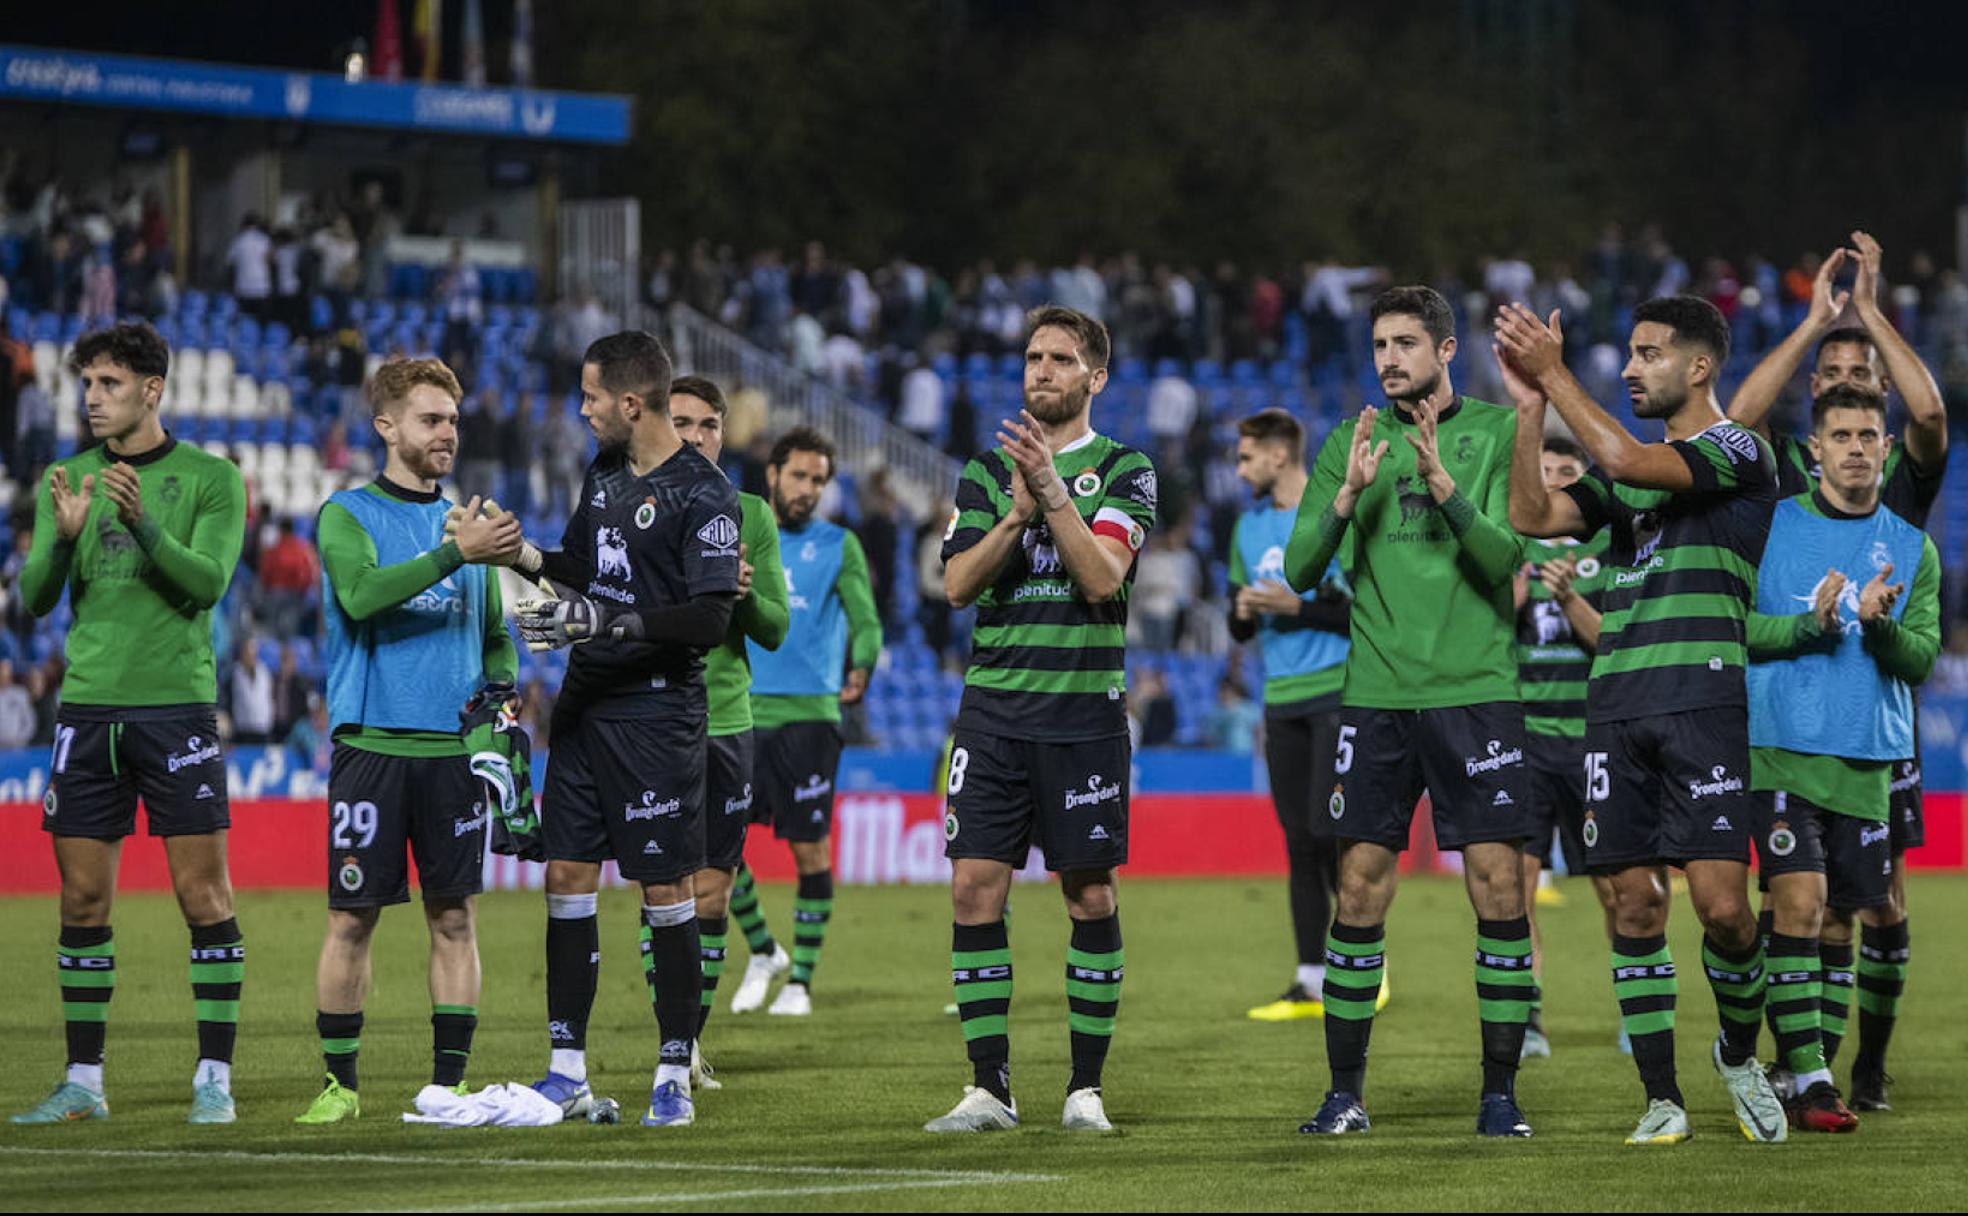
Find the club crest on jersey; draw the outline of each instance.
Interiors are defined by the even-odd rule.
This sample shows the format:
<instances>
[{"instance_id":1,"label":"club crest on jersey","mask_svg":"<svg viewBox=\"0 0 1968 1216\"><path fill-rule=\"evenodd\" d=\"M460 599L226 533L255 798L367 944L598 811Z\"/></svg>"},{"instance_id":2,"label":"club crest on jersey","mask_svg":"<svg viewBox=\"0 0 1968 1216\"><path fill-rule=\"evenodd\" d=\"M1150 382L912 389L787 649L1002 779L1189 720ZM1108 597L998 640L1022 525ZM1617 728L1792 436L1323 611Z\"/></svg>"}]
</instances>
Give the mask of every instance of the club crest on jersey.
<instances>
[{"instance_id":1,"label":"club crest on jersey","mask_svg":"<svg viewBox=\"0 0 1968 1216\"><path fill-rule=\"evenodd\" d=\"M352 893L360 891L366 877L358 859L353 856L347 856L343 861L338 872L338 883L344 891Z\"/></svg>"},{"instance_id":2,"label":"club crest on jersey","mask_svg":"<svg viewBox=\"0 0 1968 1216\"><path fill-rule=\"evenodd\" d=\"M181 480L177 474L170 474L163 479L160 490L160 499L167 504L175 504L181 500L183 492Z\"/></svg>"},{"instance_id":3,"label":"club crest on jersey","mask_svg":"<svg viewBox=\"0 0 1968 1216\"><path fill-rule=\"evenodd\" d=\"M729 550L736 544L739 538L739 526L727 515L720 514L709 521L696 534L699 540L717 550Z\"/></svg>"},{"instance_id":4,"label":"club crest on jersey","mask_svg":"<svg viewBox=\"0 0 1968 1216\"><path fill-rule=\"evenodd\" d=\"M1587 848L1596 847L1599 839L1599 829L1596 819L1595 812L1589 810L1585 813L1581 833L1583 842Z\"/></svg>"},{"instance_id":5,"label":"club crest on jersey","mask_svg":"<svg viewBox=\"0 0 1968 1216\"><path fill-rule=\"evenodd\" d=\"M1586 557L1579 560L1577 564L1577 577L1581 579L1588 579L1596 576L1602 571L1602 565L1599 559L1595 557Z\"/></svg>"},{"instance_id":6,"label":"club crest on jersey","mask_svg":"<svg viewBox=\"0 0 1968 1216\"><path fill-rule=\"evenodd\" d=\"M58 803L56 791L51 786L44 795L43 804L45 816L52 817L56 814Z\"/></svg>"},{"instance_id":7,"label":"club crest on jersey","mask_svg":"<svg viewBox=\"0 0 1968 1216\"><path fill-rule=\"evenodd\" d=\"M1459 463L1467 463L1475 454L1475 436L1466 433L1459 436L1452 458Z\"/></svg>"},{"instance_id":8,"label":"club crest on jersey","mask_svg":"<svg viewBox=\"0 0 1968 1216\"><path fill-rule=\"evenodd\" d=\"M958 817L954 811L947 811L944 820L944 833L947 841L954 842L959 833L960 827Z\"/></svg>"},{"instance_id":9,"label":"club crest on jersey","mask_svg":"<svg viewBox=\"0 0 1968 1216\"><path fill-rule=\"evenodd\" d=\"M1343 785L1336 785L1329 799L1328 806L1329 816L1336 821L1343 817L1345 810L1345 799L1343 791Z\"/></svg>"},{"instance_id":10,"label":"club crest on jersey","mask_svg":"<svg viewBox=\"0 0 1968 1216\"><path fill-rule=\"evenodd\" d=\"M1767 838L1769 852L1776 857L1789 857L1797 847L1797 837L1785 820L1777 820Z\"/></svg>"},{"instance_id":11,"label":"club crest on jersey","mask_svg":"<svg viewBox=\"0 0 1968 1216\"><path fill-rule=\"evenodd\" d=\"M597 571L600 575L624 578L631 577L625 538L620 528L603 527L597 530L595 546Z\"/></svg>"},{"instance_id":12,"label":"club crest on jersey","mask_svg":"<svg viewBox=\"0 0 1968 1216\"><path fill-rule=\"evenodd\" d=\"M1094 469L1089 468L1082 471L1073 481L1072 488L1075 495L1081 497L1088 497L1098 493L1102 486L1102 482L1098 474Z\"/></svg>"},{"instance_id":13,"label":"club crest on jersey","mask_svg":"<svg viewBox=\"0 0 1968 1216\"><path fill-rule=\"evenodd\" d=\"M635 526L640 530L647 530L655 521L657 513L654 502L646 499L643 503L639 505L634 515Z\"/></svg>"}]
</instances>

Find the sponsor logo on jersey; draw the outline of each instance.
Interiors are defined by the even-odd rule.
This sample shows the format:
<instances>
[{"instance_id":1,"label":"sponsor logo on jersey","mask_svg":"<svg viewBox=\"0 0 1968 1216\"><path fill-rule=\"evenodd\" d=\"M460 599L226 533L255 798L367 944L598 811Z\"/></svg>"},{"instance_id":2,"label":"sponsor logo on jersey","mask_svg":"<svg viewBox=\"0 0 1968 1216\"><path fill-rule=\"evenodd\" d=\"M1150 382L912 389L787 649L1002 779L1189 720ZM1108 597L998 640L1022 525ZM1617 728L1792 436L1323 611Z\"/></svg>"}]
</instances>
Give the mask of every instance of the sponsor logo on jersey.
<instances>
[{"instance_id":1,"label":"sponsor logo on jersey","mask_svg":"<svg viewBox=\"0 0 1968 1216\"><path fill-rule=\"evenodd\" d=\"M1797 836L1786 821L1780 819L1775 822L1767 838L1768 850L1774 857L1789 857L1795 850L1798 843Z\"/></svg>"},{"instance_id":2,"label":"sponsor logo on jersey","mask_svg":"<svg viewBox=\"0 0 1968 1216\"><path fill-rule=\"evenodd\" d=\"M1472 758L1465 758L1466 775L1473 777L1480 773L1497 771L1508 766L1521 764L1524 751L1520 748L1505 748L1500 740L1488 740L1486 755Z\"/></svg>"},{"instance_id":3,"label":"sponsor logo on jersey","mask_svg":"<svg viewBox=\"0 0 1968 1216\"><path fill-rule=\"evenodd\" d=\"M1285 550L1283 545L1271 545L1264 550L1255 568L1254 575L1259 580L1284 581Z\"/></svg>"},{"instance_id":4,"label":"sponsor logo on jersey","mask_svg":"<svg viewBox=\"0 0 1968 1216\"><path fill-rule=\"evenodd\" d=\"M210 800L215 796L212 787L206 783L202 783L198 786L194 796L194 800Z\"/></svg>"},{"instance_id":5,"label":"sponsor logo on jersey","mask_svg":"<svg viewBox=\"0 0 1968 1216\"><path fill-rule=\"evenodd\" d=\"M481 811L473 818L454 820L454 840L480 830L485 826L485 820Z\"/></svg>"},{"instance_id":6,"label":"sponsor logo on jersey","mask_svg":"<svg viewBox=\"0 0 1968 1216\"><path fill-rule=\"evenodd\" d=\"M1718 765L1711 768L1711 781L1692 781L1688 783L1691 797L1697 800L1708 797L1740 792L1745 788L1742 778L1728 773L1726 766ZM1727 826L1725 820L1718 820L1722 825L1721 830Z\"/></svg>"},{"instance_id":7,"label":"sponsor logo on jersey","mask_svg":"<svg viewBox=\"0 0 1968 1216\"><path fill-rule=\"evenodd\" d=\"M1057 574L1063 570L1063 564L1051 539L1049 530L1043 527L1029 527L1021 534L1021 544L1030 574L1035 577L1043 577Z\"/></svg>"},{"instance_id":8,"label":"sponsor logo on jersey","mask_svg":"<svg viewBox=\"0 0 1968 1216\"><path fill-rule=\"evenodd\" d=\"M352 893L359 891L365 880L364 871L358 859L352 856L344 858L338 872L337 881L344 891Z\"/></svg>"},{"instance_id":9,"label":"sponsor logo on jersey","mask_svg":"<svg viewBox=\"0 0 1968 1216\"><path fill-rule=\"evenodd\" d=\"M644 856L657 855L663 855L663 850L659 844L654 840L650 840L645 842L642 852Z\"/></svg>"},{"instance_id":10,"label":"sponsor logo on jersey","mask_svg":"<svg viewBox=\"0 0 1968 1216\"><path fill-rule=\"evenodd\" d=\"M1493 800L1493 806L1507 806L1514 805L1514 801L1506 790L1499 789Z\"/></svg>"},{"instance_id":11,"label":"sponsor logo on jersey","mask_svg":"<svg viewBox=\"0 0 1968 1216\"><path fill-rule=\"evenodd\" d=\"M1102 841L1106 841L1110 839L1108 832L1102 824L1094 824L1088 834L1088 840L1097 842Z\"/></svg>"},{"instance_id":12,"label":"sponsor logo on jersey","mask_svg":"<svg viewBox=\"0 0 1968 1216\"><path fill-rule=\"evenodd\" d=\"M1152 509L1156 506L1158 498L1158 481L1156 472L1151 467L1137 474L1134 480L1134 488L1138 499L1146 506Z\"/></svg>"},{"instance_id":13,"label":"sponsor logo on jersey","mask_svg":"<svg viewBox=\"0 0 1968 1216\"><path fill-rule=\"evenodd\" d=\"M1908 761L1900 761L1894 767L1898 774L1890 783L1890 792L1899 793L1915 788L1921 784L1921 771L1916 762Z\"/></svg>"},{"instance_id":14,"label":"sponsor logo on jersey","mask_svg":"<svg viewBox=\"0 0 1968 1216\"><path fill-rule=\"evenodd\" d=\"M806 611L811 607L810 602L803 594L799 594L796 590L794 577L791 566L782 566L788 597L789 610Z\"/></svg>"},{"instance_id":15,"label":"sponsor logo on jersey","mask_svg":"<svg viewBox=\"0 0 1968 1216\"><path fill-rule=\"evenodd\" d=\"M167 754L167 767L169 772L175 773L185 768L202 764L219 758L221 750L216 740L208 741L199 736L193 736L187 739L185 750L182 754L175 753Z\"/></svg>"},{"instance_id":16,"label":"sponsor logo on jersey","mask_svg":"<svg viewBox=\"0 0 1968 1216\"><path fill-rule=\"evenodd\" d=\"M646 500L637 507L634 517L635 526L640 530L647 530L655 522L657 511L653 501Z\"/></svg>"},{"instance_id":17,"label":"sponsor logo on jersey","mask_svg":"<svg viewBox=\"0 0 1968 1216\"><path fill-rule=\"evenodd\" d=\"M1711 826L1711 830L1721 832L1734 830L1731 821L1725 816L1717 816Z\"/></svg>"},{"instance_id":18,"label":"sponsor logo on jersey","mask_svg":"<svg viewBox=\"0 0 1968 1216\"><path fill-rule=\"evenodd\" d=\"M749 811L754 803L752 783L747 782L743 787L742 795L726 798L723 810L728 815Z\"/></svg>"},{"instance_id":19,"label":"sponsor logo on jersey","mask_svg":"<svg viewBox=\"0 0 1968 1216\"><path fill-rule=\"evenodd\" d=\"M1651 565L1663 535L1663 523L1659 512L1654 510L1640 511L1634 518L1632 526L1635 549L1633 566L1636 570Z\"/></svg>"},{"instance_id":20,"label":"sponsor logo on jersey","mask_svg":"<svg viewBox=\"0 0 1968 1216\"><path fill-rule=\"evenodd\" d=\"M1860 831L1859 842L1861 848L1869 847L1887 840L1890 832L1889 826L1884 823L1863 826Z\"/></svg>"},{"instance_id":21,"label":"sponsor logo on jersey","mask_svg":"<svg viewBox=\"0 0 1968 1216\"><path fill-rule=\"evenodd\" d=\"M1861 594L1861 587L1857 580L1846 578L1837 596L1837 605L1841 631L1847 634L1858 633L1862 627L1859 618ZM1803 606L1802 610L1814 612L1818 595L1829 574L1819 579L1808 593L1789 597L1795 602Z\"/></svg>"},{"instance_id":22,"label":"sponsor logo on jersey","mask_svg":"<svg viewBox=\"0 0 1968 1216\"><path fill-rule=\"evenodd\" d=\"M737 544L740 533L738 525L727 515L719 514L697 531L697 538L712 549L704 555L722 555L729 552Z\"/></svg>"},{"instance_id":23,"label":"sponsor logo on jersey","mask_svg":"<svg viewBox=\"0 0 1968 1216\"><path fill-rule=\"evenodd\" d=\"M793 790L793 797L795 802L809 801L826 797L831 793L833 784L830 779L825 779L818 773L813 773Z\"/></svg>"},{"instance_id":24,"label":"sponsor logo on jersey","mask_svg":"<svg viewBox=\"0 0 1968 1216\"><path fill-rule=\"evenodd\" d=\"M1759 448L1755 435L1741 426L1729 423L1720 423L1702 432L1700 437L1709 440L1727 456L1731 464L1755 463L1760 457Z\"/></svg>"},{"instance_id":25,"label":"sponsor logo on jersey","mask_svg":"<svg viewBox=\"0 0 1968 1216\"><path fill-rule=\"evenodd\" d=\"M631 574L625 537L619 528L605 526L597 529L595 544L597 573L603 577L629 578Z\"/></svg>"},{"instance_id":26,"label":"sponsor logo on jersey","mask_svg":"<svg viewBox=\"0 0 1968 1216\"><path fill-rule=\"evenodd\" d=\"M1396 480L1395 488L1403 526L1412 525L1429 517L1435 510L1436 504L1431 494L1427 491L1424 479L1412 474L1403 474Z\"/></svg>"},{"instance_id":27,"label":"sponsor logo on jersey","mask_svg":"<svg viewBox=\"0 0 1968 1216\"><path fill-rule=\"evenodd\" d=\"M681 798L672 798L665 800L659 800L655 792L647 789L642 792L640 803L628 803L624 805L624 816L627 821L650 820L680 813L681 809Z\"/></svg>"},{"instance_id":28,"label":"sponsor logo on jersey","mask_svg":"<svg viewBox=\"0 0 1968 1216\"><path fill-rule=\"evenodd\" d=\"M607 498L605 489L598 487L595 491L590 501L590 508L597 511L605 510L607 506Z\"/></svg>"},{"instance_id":29,"label":"sponsor logo on jersey","mask_svg":"<svg viewBox=\"0 0 1968 1216\"><path fill-rule=\"evenodd\" d=\"M1121 798L1121 788L1118 782L1108 782L1098 773L1088 776L1085 792L1069 788L1064 791L1064 809L1069 810L1115 800Z\"/></svg>"}]
</instances>

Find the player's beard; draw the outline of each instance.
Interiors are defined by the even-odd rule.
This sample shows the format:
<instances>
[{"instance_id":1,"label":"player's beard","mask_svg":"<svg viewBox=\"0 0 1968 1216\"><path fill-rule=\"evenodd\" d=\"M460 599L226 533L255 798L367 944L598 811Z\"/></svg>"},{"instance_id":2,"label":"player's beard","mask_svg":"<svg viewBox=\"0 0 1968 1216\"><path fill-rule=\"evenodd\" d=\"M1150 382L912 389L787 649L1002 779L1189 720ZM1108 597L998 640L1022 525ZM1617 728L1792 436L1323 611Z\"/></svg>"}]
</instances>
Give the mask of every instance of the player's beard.
<instances>
[{"instance_id":1,"label":"player's beard","mask_svg":"<svg viewBox=\"0 0 1968 1216\"><path fill-rule=\"evenodd\" d=\"M810 520L817 506L817 500L794 505L775 491L772 497L772 503L776 516L782 525L793 527L802 526Z\"/></svg>"},{"instance_id":2,"label":"player's beard","mask_svg":"<svg viewBox=\"0 0 1968 1216\"><path fill-rule=\"evenodd\" d=\"M1087 410L1091 395L1087 386L1082 385L1078 388L1061 392L1057 397L1036 398L1028 391L1024 396L1025 408L1042 423L1057 424L1073 421Z\"/></svg>"},{"instance_id":3,"label":"player's beard","mask_svg":"<svg viewBox=\"0 0 1968 1216\"><path fill-rule=\"evenodd\" d=\"M450 473L455 466L455 450L448 450L441 455L434 453L430 446L413 450L405 450L402 454L403 464L421 480L437 482Z\"/></svg>"},{"instance_id":4,"label":"player's beard","mask_svg":"<svg viewBox=\"0 0 1968 1216\"><path fill-rule=\"evenodd\" d=\"M1664 386L1657 389L1642 385L1644 395L1637 400L1630 397L1630 403L1636 418L1649 420L1671 417L1686 403L1689 394L1685 386Z\"/></svg>"},{"instance_id":5,"label":"player's beard","mask_svg":"<svg viewBox=\"0 0 1968 1216\"><path fill-rule=\"evenodd\" d=\"M1438 368L1433 374L1424 378L1410 378L1405 382L1406 387L1398 392L1389 390L1388 395L1390 400L1410 407L1433 396L1440 387L1442 380L1442 371Z\"/></svg>"}]
</instances>

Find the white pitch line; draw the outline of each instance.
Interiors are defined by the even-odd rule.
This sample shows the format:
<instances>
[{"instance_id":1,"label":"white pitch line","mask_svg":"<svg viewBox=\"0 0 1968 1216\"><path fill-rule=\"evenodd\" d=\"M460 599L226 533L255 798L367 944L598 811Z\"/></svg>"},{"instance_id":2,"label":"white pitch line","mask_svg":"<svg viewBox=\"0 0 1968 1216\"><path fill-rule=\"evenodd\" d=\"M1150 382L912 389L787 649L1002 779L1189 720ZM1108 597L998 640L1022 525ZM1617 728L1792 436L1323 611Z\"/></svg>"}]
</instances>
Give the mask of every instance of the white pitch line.
<instances>
[{"instance_id":1,"label":"white pitch line","mask_svg":"<svg viewBox=\"0 0 1968 1216\"><path fill-rule=\"evenodd\" d=\"M698 1172L803 1177L874 1177L916 1181L915 1185L961 1185L967 1183L1063 1181L1059 1175L997 1171L969 1171L910 1168L696 1163L691 1162L499 1158L467 1157L436 1153L420 1155L341 1152L332 1153L227 1151L55 1148L0 1145L0 1156L36 1156L142 1160L225 1160L274 1163L367 1164L416 1166L453 1165L539 1169L617 1170L667 1172Z\"/></svg>"},{"instance_id":2,"label":"white pitch line","mask_svg":"<svg viewBox=\"0 0 1968 1216\"><path fill-rule=\"evenodd\" d=\"M390 1213L451 1212L468 1213L496 1213L553 1209L622 1206L651 1207L670 1207L690 1203L748 1199L872 1193L914 1189L947 1188L966 1185L967 1179L925 1179L832 1185L688 1192L665 1192L612 1196L585 1196L495 1204L448 1204L438 1207L377 1210Z\"/></svg>"}]
</instances>

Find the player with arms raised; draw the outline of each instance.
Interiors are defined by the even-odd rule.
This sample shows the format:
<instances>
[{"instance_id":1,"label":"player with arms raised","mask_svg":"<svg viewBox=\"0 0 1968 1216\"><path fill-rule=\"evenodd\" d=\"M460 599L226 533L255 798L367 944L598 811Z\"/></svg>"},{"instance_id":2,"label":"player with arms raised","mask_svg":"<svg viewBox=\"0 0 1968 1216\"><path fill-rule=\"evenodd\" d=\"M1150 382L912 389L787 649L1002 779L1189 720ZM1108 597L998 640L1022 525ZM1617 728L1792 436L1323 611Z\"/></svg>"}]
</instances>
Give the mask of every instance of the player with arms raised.
<instances>
[{"instance_id":1,"label":"player with arms raised","mask_svg":"<svg viewBox=\"0 0 1968 1216\"><path fill-rule=\"evenodd\" d=\"M1108 381L1109 336L1100 321L1068 308L1048 305L1028 316L1023 411L999 429L999 447L967 463L943 546L946 594L954 606L978 605L973 654L955 727L947 787L945 834L953 871L952 976L974 1081L952 1111L924 1125L931 1132L985 1131L1017 1126L1010 1084L1007 1018L1014 982L1004 913L1012 876L1036 841L1059 880L1072 924L1066 970L1072 1067L1062 1121L1067 1130L1110 1130L1102 1095L1102 1074L1115 1023L1124 968L1114 871L1126 861L1130 751L1125 712L1125 628L1136 559L1156 512L1156 473L1145 456L1092 430L1089 406Z\"/></svg>"},{"instance_id":2,"label":"player with arms raised","mask_svg":"<svg viewBox=\"0 0 1968 1216\"><path fill-rule=\"evenodd\" d=\"M236 466L170 436L158 417L170 352L153 328L122 324L82 336L73 347L69 367L80 377L90 432L100 443L53 466L36 501L33 543L18 582L27 611L45 617L67 590L73 614L43 826L51 836L61 877L59 961L68 1058L67 1079L16 1123L56 1123L108 1117L102 1074L106 1020L118 973L110 917L122 840L134 831L137 799L142 796L151 835L162 837L174 891L188 927L198 1049L190 1123L232 1123L236 1113L229 1082L245 957L226 863L227 773L218 737L211 612L227 588L242 548L245 520L245 487Z\"/></svg>"},{"instance_id":3,"label":"player with arms raised","mask_svg":"<svg viewBox=\"0 0 1968 1216\"><path fill-rule=\"evenodd\" d=\"M1666 421L1666 442L1643 444L1595 403L1565 367L1557 314L1547 324L1519 304L1506 307L1496 320L1499 355L1519 417L1511 483L1511 523L1525 535L1589 537L1610 524L1609 579L1587 701L1585 847L1593 872L1610 874L1615 900L1614 989L1650 1105L1627 1143L1675 1145L1691 1134L1673 1062L1676 974L1665 933L1670 904L1666 867L1679 866L1704 929L1703 965L1717 1000L1721 1030L1711 1053L1746 1137L1781 1142L1788 1132L1783 1110L1754 1057L1764 1005L1764 954L1747 896L1750 815L1745 626L1778 487L1768 444L1723 416L1714 390L1729 350L1728 326L1713 305L1692 296L1649 300L1636 308L1625 377L1636 416ZM1540 469L1540 446L1548 399L1596 462L1577 483L1548 491Z\"/></svg>"}]
</instances>

